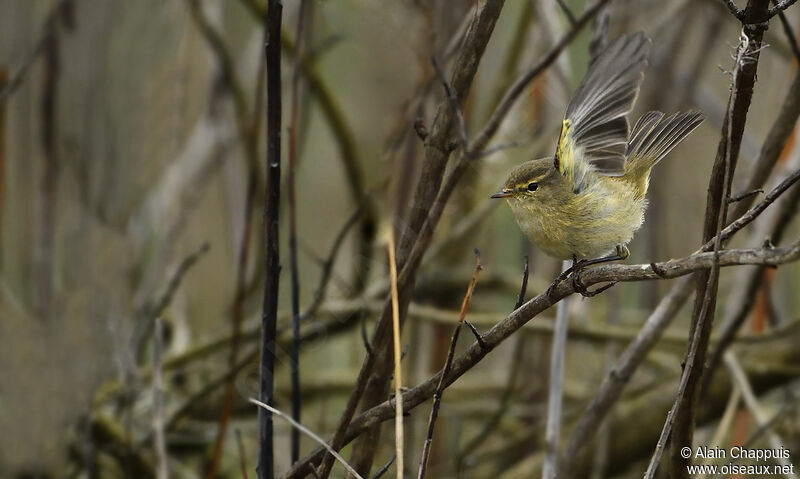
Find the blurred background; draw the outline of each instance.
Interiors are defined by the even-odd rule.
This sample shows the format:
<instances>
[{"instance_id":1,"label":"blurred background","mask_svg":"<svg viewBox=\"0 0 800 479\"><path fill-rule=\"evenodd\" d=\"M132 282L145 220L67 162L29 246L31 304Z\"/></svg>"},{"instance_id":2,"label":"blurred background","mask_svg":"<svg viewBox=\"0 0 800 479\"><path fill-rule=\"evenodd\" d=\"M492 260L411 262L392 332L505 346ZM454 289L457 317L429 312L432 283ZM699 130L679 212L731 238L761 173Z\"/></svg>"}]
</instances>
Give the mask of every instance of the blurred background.
<instances>
[{"instance_id":1,"label":"blurred background","mask_svg":"<svg viewBox=\"0 0 800 479\"><path fill-rule=\"evenodd\" d=\"M257 410L245 398L257 396L257 358L263 279L264 128L262 0L0 0L0 349L0 477L156 477L153 441L154 332L162 331L163 412L170 477L209 477L242 477L242 461L253 478L257 454ZM303 343L300 359L303 423L325 439L332 435L366 352L362 336L371 332L388 288L385 233L391 224L402 229L423 157L423 145L413 126L418 117L429 127L443 92L429 60L435 54L448 72L475 2L310 0L305 7L299 60L295 60L299 3L284 1L283 60L284 132L288 131L293 73L297 69L297 236ZM586 71L593 26L589 24L517 102L490 146L495 152L475 162L451 198L420 271L403 338L405 385L414 386L441 369L478 248L484 267L467 318L484 332L514 309L525 256L531 258L528 298L543 291L562 266L526 242L506 205L489 199L514 165L553 153L566 103ZM632 264L687 256L700 245L709 171L716 152L741 25L718 0L614 0L608 10L610 38L642 29L653 41L651 59L633 117L653 108L667 112L700 108L708 119L653 172L646 223L630 245ZM445 392L429 468L430 477L535 477L540 475L553 315L550 309L525 326ZM719 427L733 390L726 378L704 400L695 441L704 445L717 430L724 445L753 439L758 446L777 433L796 459L800 446L798 330L800 267L789 265L761 274L756 288L744 289L751 266L723 270L716 322L739 313L749 317L735 346L769 422L767 435L744 406L734 403L729 427ZM640 477L674 395L685 350L690 307L685 306L628 385L584 459L585 477ZM575 424L606 372L671 285L669 281L620 284L595 299L573 299L566 363L564 428ZM555 0L507 0L463 109L468 133L478 132L513 79L540 59L570 27L570 18ZM796 75L796 59L776 17L767 34L733 188L739 193ZM288 204L281 205L281 284L276 408L290 410ZM431 406L426 402L405 418L407 474L416 472ZM760 247L776 221L768 213L731 242L736 247ZM277 473L289 469L289 425L276 418ZM800 164L791 138L766 188ZM392 457L393 427L384 426L373 472ZM800 8L786 11L791 32L798 31ZM798 222L787 222L783 244L798 236ZM575 16L586 8L584 0L565 0ZM301 456L317 446L304 435ZM463 331L458 352L474 341Z\"/></svg>"}]
</instances>

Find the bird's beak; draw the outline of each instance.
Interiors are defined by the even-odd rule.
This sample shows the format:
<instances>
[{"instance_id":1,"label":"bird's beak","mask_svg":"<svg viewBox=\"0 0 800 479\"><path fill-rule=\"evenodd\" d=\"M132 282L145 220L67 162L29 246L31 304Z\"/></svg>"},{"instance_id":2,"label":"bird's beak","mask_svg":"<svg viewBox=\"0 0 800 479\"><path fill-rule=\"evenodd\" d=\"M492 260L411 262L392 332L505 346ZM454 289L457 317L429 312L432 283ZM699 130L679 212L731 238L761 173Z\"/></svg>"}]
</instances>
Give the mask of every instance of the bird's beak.
<instances>
[{"instance_id":1,"label":"bird's beak","mask_svg":"<svg viewBox=\"0 0 800 479\"><path fill-rule=\"evenodd\" d=\"M512 192L506 189L504 189L492 195L489 197L495 199L502 198L506 198L512 196Z\"/></svg>"}]
</instances>

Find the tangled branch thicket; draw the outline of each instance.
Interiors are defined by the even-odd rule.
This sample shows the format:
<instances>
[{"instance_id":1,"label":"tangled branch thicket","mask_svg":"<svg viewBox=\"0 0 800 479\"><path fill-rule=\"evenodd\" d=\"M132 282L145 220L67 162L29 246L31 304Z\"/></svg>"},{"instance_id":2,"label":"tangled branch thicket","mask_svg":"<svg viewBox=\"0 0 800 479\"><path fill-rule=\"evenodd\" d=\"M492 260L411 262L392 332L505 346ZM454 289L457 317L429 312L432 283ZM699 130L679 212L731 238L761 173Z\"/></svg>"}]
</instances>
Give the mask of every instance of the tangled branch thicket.
<instances>
[{"instance_id":1,"label":"tangled branch thicket","mask_svg":"<svg viewBox=\"0 0 800 479\"><path fill-rule=\"evenodd\" d=\"M794 465L800 445L797 417L800 233L796 220L800 198L800 153L795 146L795 124L800 114L800 75L796 69L799 10L792 0L674 2L613 0L538 2L506 0L355 3L189 0L159 4L62 0L41 11L31 2L0 1L0 28L12 42L0 44L0 366L0 477L285 477L451 477L595 477L688 477L683 446L786 447ZM567 101L591 61L610 39L640 29L654 40L653 52L635 112L701 108L709 119L653 171L646 224L633 241L629 261L592 267L546 291L562 266L530 245L507 212L489 199L510 167L533 157L552 156ZM545 452L549 353L556 303L572 296L564 358L563 407L553 418L562 432ZM591 287L609 289L590 299L578 295ZM387 264L385 237L398 240ZM477 268L471 251L481 249Z\"/></svg>"}]
</instances>

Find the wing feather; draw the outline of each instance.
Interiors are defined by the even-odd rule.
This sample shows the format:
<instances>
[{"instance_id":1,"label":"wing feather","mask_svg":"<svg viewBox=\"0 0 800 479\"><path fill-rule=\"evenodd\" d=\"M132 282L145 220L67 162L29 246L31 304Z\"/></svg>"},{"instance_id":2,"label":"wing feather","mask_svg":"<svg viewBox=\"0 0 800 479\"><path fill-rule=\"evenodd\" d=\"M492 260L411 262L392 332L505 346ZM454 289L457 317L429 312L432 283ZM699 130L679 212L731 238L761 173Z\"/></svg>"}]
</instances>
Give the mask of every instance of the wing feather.
<instances>
[{"instance_id":1,"label":"wing feather","mask_svg":"<svg viewBox=\"0 0 800 479\"><path fill-rule=\"evenodd\" d=\"M629 126L626 116L630 111L636 98L646 65L651 41L641 32L632 35L620 37L611 43L590 65L585 78L568 105L555 162L556 167L566 176L571 176L575 190L580 191L586 172L593 170L603 175L618 176L623 174L629 139Z\"/></svg>"}]
</instances>

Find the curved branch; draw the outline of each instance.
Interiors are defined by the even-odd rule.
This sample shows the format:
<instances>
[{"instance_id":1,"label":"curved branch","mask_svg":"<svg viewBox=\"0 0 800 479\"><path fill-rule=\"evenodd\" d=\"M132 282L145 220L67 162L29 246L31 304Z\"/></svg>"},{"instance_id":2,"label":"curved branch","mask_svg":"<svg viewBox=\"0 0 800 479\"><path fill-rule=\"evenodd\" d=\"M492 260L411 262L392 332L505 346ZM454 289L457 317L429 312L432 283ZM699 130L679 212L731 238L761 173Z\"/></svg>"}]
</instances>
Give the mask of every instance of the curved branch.
<instances>
[{"instance_id":1,"label":"curved branch","mask_svg":"<svg viewBox=\"0 0 800 479\"><path fill-rule=\"evenodd\" d=\"M503 341L529 321L565 297L577 292L572 282L562 282L549 297L545 292L533 298L496 325L483 336L484 347L474 343L461 355L453 361L451 373L444 378L444 383L447 387L470 370ZM581 275L581 282L588 287L599 283L612 282L628 282L679 277L710 268L715 261L715 252L703 252L679 259L671 260L656 264L657 274L649 264L629 265L603 265L584 271ZM800 239L788 247L723 250L718 253L719 267L727 267L738 265L763 265L774 266L800 260ZM368 428L394 418L394 402L386 401L356 416L345 433L345 444L350 442ZM408 411L429 399L435 390L442 374L440 370L435 375L403 394L404 411ZM319 447L296 464L284 477L300 477L310 464L319 461L324 450Z\"/></svg>"}]
</instances>

